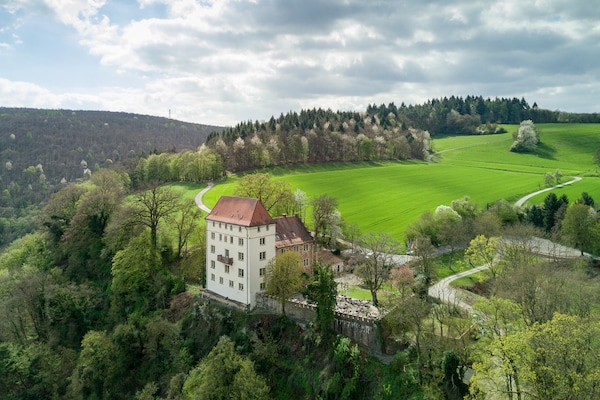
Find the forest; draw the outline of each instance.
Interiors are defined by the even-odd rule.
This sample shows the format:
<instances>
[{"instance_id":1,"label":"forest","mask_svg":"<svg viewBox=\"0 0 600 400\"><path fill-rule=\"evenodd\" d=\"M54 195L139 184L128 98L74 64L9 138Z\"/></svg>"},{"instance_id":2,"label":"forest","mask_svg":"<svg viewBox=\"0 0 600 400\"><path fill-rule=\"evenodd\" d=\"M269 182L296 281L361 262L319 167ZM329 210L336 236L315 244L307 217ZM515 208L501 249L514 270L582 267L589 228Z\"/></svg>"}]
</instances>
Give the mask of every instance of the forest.
<instances>
[{"instance_id":1,"label":"forest","mask_svg":"<svg viewBox=\"0 0 600 400\"><path fill-rule=\"evenodd\" d=\"M265 312L241 312L203 301L198 294L204 276L204 232L198 207L166 182L202 182L219 179L228 173L296 163L320 163L348 156L346 160L427 159L429 133L381 106L387 114L367 116L314 110L313 124L302 129L300 114L291 113L263 124L246 122L209 136L206 145L176 153L145 154L120 168L100 166L79 182L64 184L38 211L22 208L32 227L17 234L8 218L3 222L14 235L5 244L0 259L0 390L7 399L48 399L337 398L427 399L534 398L593 399L599 396L600 361L599 270L592 257L562 258L556 251L541 255L529 239L536 236L596 254L600 230L595 201L584 192L576 200L549 194L541 205L516 207L502 200L483 208L467 197L425 212L405 233L415 246L411 263L400 267L359 251L348 259L386 315L381 322L382 352L374 355L332 332L330 321L335 290L331 290L331 276L324 272L302 277L300 290L320 306L316 320L304 327L284 316ZM381 232L361 232L334 209L339 200L322 195L309 200L300 193L287 193L285 212L328 212L311 216L321 246L336 247L335 235L341 235L373 254L402 251L403 245ZM474 299L470 313L455 302L446 302L428 294L429 286L446 276L487 263L476 279L459 282ZM335 147L347 140L346 156ZM481 135L493 125L480 122ZM280 190L290 190L286 185L274 184ZM450 250L438 256L439 248Z\"/></svg>"},{"instance_id":2,"label":"forest","mask_svg":"<svg viewBox=\"0 0 600 400\"><path fill-rule=\"evenodd\" d=\"M0 112L0 190L0 206L19 208L42 203L48 200L49 194L68 183L75 182L100 169L133 161L153 153L172 152L198 148L204 142L209 132L221 129L217 127L181 122L172 119L125 113L97 111L51 110L1 107Z\"/></svg>"},{"instance_id":3,"label":"forest","mask_svg":"<svg viewBox=\"0 0 600 400\"><path fill-rule=\"evenodd\" d=\"M53 110L0 107L0 247L32 230L35 225L32 218L48 200L51 194L71 183L84 181L93 173L101 169L122 167L155 153L171 152L195 149L204 142L209 132L222 129L218 127L181 122L166 118L126 113L98 111Z\"/></svg>"}]
</instances>

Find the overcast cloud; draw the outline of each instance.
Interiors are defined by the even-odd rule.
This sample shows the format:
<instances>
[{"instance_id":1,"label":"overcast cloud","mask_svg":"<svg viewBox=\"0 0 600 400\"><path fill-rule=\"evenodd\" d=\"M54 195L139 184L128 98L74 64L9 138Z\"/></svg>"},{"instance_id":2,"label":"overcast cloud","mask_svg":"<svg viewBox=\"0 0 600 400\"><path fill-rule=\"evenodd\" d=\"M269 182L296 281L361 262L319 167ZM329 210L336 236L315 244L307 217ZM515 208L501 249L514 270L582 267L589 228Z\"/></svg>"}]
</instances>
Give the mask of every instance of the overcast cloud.
<instances>
[{"instance_id":1,"label":"overcast cloud","mask_svg":"<svg viewBox=\"0 0 600 400\"><path fill-rule=\"evenodd\" d=\"M507 0L503 1L469 0L392 1L364 0L221 0L215 1L167 0L112 1L108 0L0 0L0 106L114 110L166 116L206 124L231 125L245 119L264 119L291 110L316 107L363 111L369 103L421 103L432 97L478 95L486 97L523 97L545 108L576 112L600 112L600 7L590 0Z\"/></svg>"}]
</instances>

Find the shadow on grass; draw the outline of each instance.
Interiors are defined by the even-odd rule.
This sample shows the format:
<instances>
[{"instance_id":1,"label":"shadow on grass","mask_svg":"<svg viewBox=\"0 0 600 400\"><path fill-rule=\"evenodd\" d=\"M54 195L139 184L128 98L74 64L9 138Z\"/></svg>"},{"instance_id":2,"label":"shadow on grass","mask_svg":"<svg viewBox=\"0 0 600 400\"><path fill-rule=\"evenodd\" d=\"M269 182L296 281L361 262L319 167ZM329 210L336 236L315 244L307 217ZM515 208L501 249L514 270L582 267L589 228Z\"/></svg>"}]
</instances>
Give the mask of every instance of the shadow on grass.
<instances>
[{"instance_id":1,"label":"shadow on grass","mask_svg":"<svg viewBox=\"0 0 600 400\"><path fill-rule=\"evenodd\" d=\"M542 142L538 146L535 152L535 153L538 157L550 160L556 160L555 156L556 152L557 152L555 148L550 146L549 145Z\"/></svg>"}]
</instances>

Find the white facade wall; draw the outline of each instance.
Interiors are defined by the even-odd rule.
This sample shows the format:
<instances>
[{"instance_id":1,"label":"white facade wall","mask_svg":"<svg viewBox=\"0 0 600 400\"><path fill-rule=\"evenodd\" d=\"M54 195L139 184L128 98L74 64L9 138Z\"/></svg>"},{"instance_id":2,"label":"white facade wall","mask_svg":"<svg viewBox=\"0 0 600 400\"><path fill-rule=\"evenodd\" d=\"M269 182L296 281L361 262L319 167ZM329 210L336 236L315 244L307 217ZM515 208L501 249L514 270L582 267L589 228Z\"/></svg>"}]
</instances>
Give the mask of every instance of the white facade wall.
<instances>
[{"instance_id":1,"label":"white facade wall","mask_svg":"<svg viewBox=\"0 0 600 400\"><path fill-rule=\"evenodd\" d=\"M259 290L264 277L260 275L261 269L266 267L268 263L275 255L275 224L251 227L206 220L206 288L211 291L229 299L248 305L252 308L256 305L256 294ZM218 256L230 257L233 262L229 265L219 260Z\"/></svg>"}]
</instances>

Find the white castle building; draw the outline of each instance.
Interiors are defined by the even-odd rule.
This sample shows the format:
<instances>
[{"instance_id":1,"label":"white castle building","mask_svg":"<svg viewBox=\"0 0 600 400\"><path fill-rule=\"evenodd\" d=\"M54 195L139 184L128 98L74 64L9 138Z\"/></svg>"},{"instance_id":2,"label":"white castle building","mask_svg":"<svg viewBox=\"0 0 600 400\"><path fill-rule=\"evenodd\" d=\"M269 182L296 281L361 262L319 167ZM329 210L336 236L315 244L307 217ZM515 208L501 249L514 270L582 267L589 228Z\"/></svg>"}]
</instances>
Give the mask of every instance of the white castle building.
<instances>
[{"instance_id":1,"label":"white castle building","mask_svg":"<svg viewBox=\"0 0 600 400\"><path fill-rule=\"evenodd\" d=\"M296 251L300 253L305 268L310 269L312 265L314 246L314 240L298 216L285 216L272 218L258 199L222 196L206 218L206 290L227 299L252 308L256 305L256 294L264 289L264 278L268 263L279 253L286 251Z\"/></svg>"}]
</instances>

